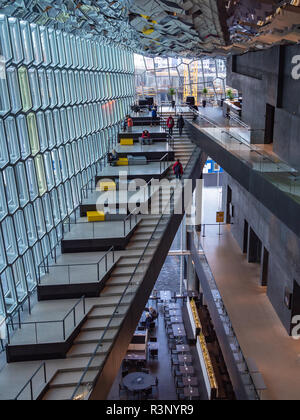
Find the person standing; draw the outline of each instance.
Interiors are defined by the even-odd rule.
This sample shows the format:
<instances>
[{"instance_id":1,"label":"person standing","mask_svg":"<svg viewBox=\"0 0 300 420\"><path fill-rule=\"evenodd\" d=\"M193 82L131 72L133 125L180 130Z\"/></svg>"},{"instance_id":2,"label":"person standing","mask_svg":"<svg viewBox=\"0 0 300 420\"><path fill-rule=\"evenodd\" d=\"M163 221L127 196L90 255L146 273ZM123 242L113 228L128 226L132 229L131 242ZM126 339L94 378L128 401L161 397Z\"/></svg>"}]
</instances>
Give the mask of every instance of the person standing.
<instances>
[{"instance_id":1,"label":"person standing","mask_svg":"<svg viewBox=\"0 0 300 420\"><path fill-rule=\"evenodd\" d=\"M181 179L183 172L183 168L181 163L179 159L178 159L173 166L173 171L176 177L176 179L182 180Z\"/></svg>"},{"instance_id":2,"label":"person standing","mask_svg":"<svg viewBox=\"0 0 300 420\"><path fill-rule=\"evenodd\" d=\"M127 120L128 132L131 133L132 131L133 124L133 120L132 120L131 116L128 116Z\"/></svg>"},{"instance_id":3,"label":"person standing","mask_svg":"<svg viewBox=\"0 0 300 420\"><path fill-rule=\"evenodd\" d=\"M177 127L179 130L179 134L181 137L183 130L183 128L185 124L184 119L182 115L181 114L177 121Z\"/></svg>"},{"instance_id":4,"label":"person standing","mask_svg":"<svg viewBox=\"0 0 300 420\"><path fill-rule=\"evenodd\" d=\"M151 116L152 118L151 122L151 126L154 125L155 121L156 122L157 115L157 111L155 106L154 105L151 111Z\"/></svg>"},{"instance_id":5,"label":"person standing","mask_svg":"<svg viewBox=\"0 0 300 420\"><path fill-rule=\"evenodd\" d=\"M171 116L170 115L167 121L167 126L169 129L169 134L172 135L173 135L173 128L175 123L173 117Z\"/></svg>"}]
</instances>

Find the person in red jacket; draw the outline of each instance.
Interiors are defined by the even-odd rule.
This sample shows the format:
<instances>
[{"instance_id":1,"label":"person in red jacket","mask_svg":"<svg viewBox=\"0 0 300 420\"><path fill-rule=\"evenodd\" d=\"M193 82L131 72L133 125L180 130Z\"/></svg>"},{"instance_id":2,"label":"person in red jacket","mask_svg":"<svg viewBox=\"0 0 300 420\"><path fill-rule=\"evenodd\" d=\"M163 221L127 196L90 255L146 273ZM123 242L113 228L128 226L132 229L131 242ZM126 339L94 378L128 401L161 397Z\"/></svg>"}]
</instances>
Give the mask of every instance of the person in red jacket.
<instances>
[{"instance_id":1,"label":"person in red jacket","mask_svg":"<svg viewBox=\"0 0 300 420\"><path fill-rule=\"evenodd\" d=\"M173 117L171 116L170 115L167 121L167 126L169 129L169 134L172 135L173 133L173 128L175 123Z\"/></svg>"},{"instance_id":2,"label":"person in red jacket","mask_svg":"<svg viewBox=\"0 0 300 420\"><path fill-rule=\"evenodd\" d=\"M150 144L150 134L148 130L144 130L142 134L143 143L146 144Z\"/></svg>"},{"instance_id":3,"label":"person in red jacket","mask_svg":"<svg viewBox=\"0 0 300 420\"><path fill-rule=\"evenodd\" d=\"M132 116L128 116L127 121L128 132L130 132L131 134L133 125L133 121L131 117Z\"/></svg>"},{"instance_id":4,"label":"person in red jacket","mask_svg":"<svg viewBox=\"0 0 300 420\"><path fill-rule=\"evenodd\" d=\"M173 166L173 171L176 177L176 179L181 179L183 172L183 168L181 163L179 159L178 159Z\"/></svg>"}]
</instances>

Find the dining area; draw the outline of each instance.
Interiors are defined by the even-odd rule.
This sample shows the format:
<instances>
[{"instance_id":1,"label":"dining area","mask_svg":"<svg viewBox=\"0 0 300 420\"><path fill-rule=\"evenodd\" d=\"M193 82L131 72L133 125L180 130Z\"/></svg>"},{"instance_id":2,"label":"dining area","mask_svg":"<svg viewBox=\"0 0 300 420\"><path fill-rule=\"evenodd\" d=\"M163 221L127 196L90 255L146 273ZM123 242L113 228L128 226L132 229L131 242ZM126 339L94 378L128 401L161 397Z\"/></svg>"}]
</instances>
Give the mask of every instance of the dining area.
<instances>
[{"instance_id":1,"label":"dining area","mask_svg":"<svg viewBox=\"0 0 300 420\"><path fill-rule=\"evenodd\" d=\"M176 390L176 395L178 400L188 400L199 399L200 395L199 388L200 384L194 366L195 362L191 347L189 343L188 335L184 323L182 311L183 307L179 302L165 302L163 310L165 327L168 343L168 347L171 359L172 373Z\"/></svg>"}]
</instances>

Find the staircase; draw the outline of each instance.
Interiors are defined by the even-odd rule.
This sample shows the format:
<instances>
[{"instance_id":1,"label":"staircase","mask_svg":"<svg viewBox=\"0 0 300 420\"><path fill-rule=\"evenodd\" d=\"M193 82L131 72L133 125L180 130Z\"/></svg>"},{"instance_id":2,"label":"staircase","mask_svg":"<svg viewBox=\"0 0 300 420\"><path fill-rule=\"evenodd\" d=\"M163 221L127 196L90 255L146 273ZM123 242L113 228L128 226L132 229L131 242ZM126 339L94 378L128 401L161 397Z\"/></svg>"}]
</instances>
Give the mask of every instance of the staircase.
<instances>
[{"instance_id":1,"label":"staircase","mask_svg":"<svg viewBox=\"0 0 300 420\"><path fill-rule=\"evenodd\" d=\"M122 327L122 323L144 278L144 274L151 263L153 256L162 237L167 220L161 220L160 224L156 231L154 236L149 244L148 243L161 217L160 213L156 215L143 215L139 224L126 249L122 254L99 297L95 299L95 304L90 311L87 318L66 357L63 368L59 368L50 380L43 394L42 400L69 400L82 376L102 336L101 344L89 368L86 372L80 386L80 392L76 395L76 399L84 399L88 398L98 374L102 370L113 347L116 339ZM185 131L179 136L178 129L174 128L174 140L175 158L180 160L185 168L195 148ZM136 271L134 278L119 306L118 310L104 336L103 335L135 269ZM170 169L167 175L168 179L174 179L174 172ZM127 348L120 348L119 352L125 354ZM142 260L138 263L147 245L148 246ZM136 318L136 325L141 314L137 313ZM152 278L153 287L157 278ZM162 191L156 198L161 199ZM192 113L186 117L192 119ZM118 366L115 366L115 374L118 370ZM149 296L145 296L146 302ZM113 376L110 383L113 383Z\"/></svg>"}]
</instances>

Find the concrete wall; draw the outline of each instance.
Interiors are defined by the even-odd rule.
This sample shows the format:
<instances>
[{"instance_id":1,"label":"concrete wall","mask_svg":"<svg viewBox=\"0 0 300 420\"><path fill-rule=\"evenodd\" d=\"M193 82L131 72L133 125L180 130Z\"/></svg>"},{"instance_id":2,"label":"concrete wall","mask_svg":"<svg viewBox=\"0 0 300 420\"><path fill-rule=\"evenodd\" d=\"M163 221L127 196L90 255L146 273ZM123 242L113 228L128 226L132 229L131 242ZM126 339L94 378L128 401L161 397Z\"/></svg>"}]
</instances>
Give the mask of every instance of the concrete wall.
<instances>
[{"instance_id":1,"label":"concrete wall","mask_svg":"<svg viewBox=\"0 0 300 420\"><path fill-rule=\"evenodd\" d=\"M242 251L243 250L244 228L244 221L247 220L249 225L254 231L261 241L263 245L269 252L269 272L268 279L267 294L272 304L288 333L290 334L291 312L284 303L284 295L286 286L293 293L293 284L295 279L300 285L300 239L266 208L229 175L224 173L223 179L224 191L227 191L228 184L232 190L232 203L234 207L234 215L232 228L232 232ZM258 286L261 279L257 279Z\"/></svg>"},{"instance_id":2,"label":"concrete wall","mask_svg":"<svg viewBox=\"0 0 300 420\"><path fill-rule=\"evenodd\" d=\"M260 130L265 128L266 103L275 107L274 142L274 150L281 158L289 163L296 168L300 168L300 103L299 99L300 93L300 80L294 80L292 77L292 57L296 55L300 55L300 46L287 46L281 47L277 46L265 51L248 53L241 56L236 56L228 60L228 77L227 84L239 90L243 95L243 115L242 119L254 129ZM251 138L251 143L264 143L264 135L263 131L253 131Z\"/></svg>"}]
</instances>

